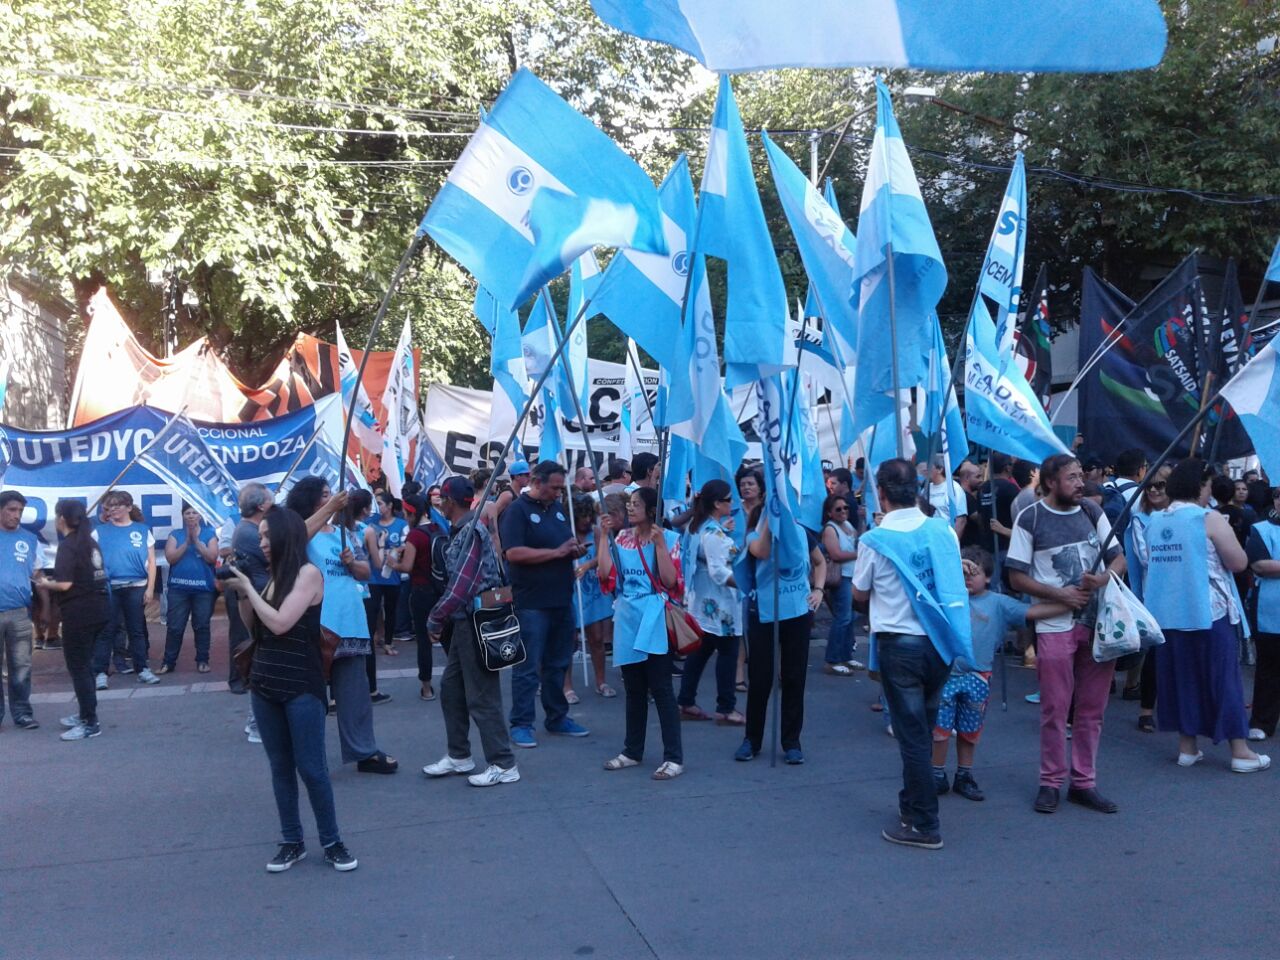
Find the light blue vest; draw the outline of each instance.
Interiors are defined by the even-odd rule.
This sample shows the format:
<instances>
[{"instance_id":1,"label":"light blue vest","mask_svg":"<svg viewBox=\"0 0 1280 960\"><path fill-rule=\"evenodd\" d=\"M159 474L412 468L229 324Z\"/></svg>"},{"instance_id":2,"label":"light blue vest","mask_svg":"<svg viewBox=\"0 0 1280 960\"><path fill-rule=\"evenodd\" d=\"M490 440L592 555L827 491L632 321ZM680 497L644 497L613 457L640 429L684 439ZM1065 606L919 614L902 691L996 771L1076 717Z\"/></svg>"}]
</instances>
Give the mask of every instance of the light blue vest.
<instances>
[{"instance_id":1,"label":"light blue vest","mask_svg":"<svg viewBox=\"0 0 1280 960\"><path fill-rule=\"evenodd\" d=\"M1149 519L1148 515L1136 511L1131 514L1124 535L1124 546L1127 563L1127 572L1128 582L1131 590L1139 600L1143 600L1146 568L1137 550L1135 538L1135 528L1140 527L1145 530Z\"/></svg>"},{"instance_id":2,"label":"light blue vest","mask_svg":"<svg viewBox=\"0 0 1280 960\"><path fill-rule=\"evenodd\" d=\"M321 624L340 637L369 640L368 624L359 581L355 580L341 561L342 544L340 532L335 529L331 532L320 530L309 540L307 550L308 560L321 570L324 580L324 593L321 612Z\"/></svg>"},{"instance_id":3,"label":"light blue vest","mask_svg":"<svg viewBox=\"0 0 1280 960\"><path fill-rule=\"evenodd\" d=\"M1258 591L1258 628L1260 632L1280 634L1280 578L1270 577L1257 577ZM1280 526L1266 519L1255 524L1253 530L1263 542L1271 558L1280 561Z\"/></svg>"},{"instance_id":4,"label":"light blue vest","mask_svg":"<svg viewBox=\"0 0 1280 960\"><path fill-rule=\"evenodd\" d=\"M890 560L899 574L913 610L940 656L949 666L962 656L968 663L973 661L969 599L964 580L957 542L947 522L935 517L926 519L918 528L910 531L899 531L878 527L862 536L862 544Z\"/></svg>"},{"instance_id":5,"label":"light blue vest","mask_svg":"<svg viewBox=\"0 0 1280 960\"><path fill-rule=\"evenodd\" d=\"M745 596L751 596L759 623L769 623L801 617L808 613L808 595L810 591L810 562L806 554L804 563L793 568L784 568L778 580L778 611L774 611L774 577L778 562L776 542L769 558L761 560L753 557L745 547L759 536L753 531L746 537L744 547L734 562L735 580Z\"/></svg>"},{"instance_id":6,"label":"light blue vest","mask_svg":"<svg viewBox=\"0 0 1280 960\"><path fill-rule=\"evenodd\" d=\"M1148 556L1143 601L1162 628L1185 631L1208 630L1212 625L1211 590L1208 573L1208 542L1204 525L1208 509L1183 507L1175 511L1162 511L1152 514L1145 530ZM1228 577L1230 599L1242 610L1233 579Z\"/></svg>"}]
</instances>

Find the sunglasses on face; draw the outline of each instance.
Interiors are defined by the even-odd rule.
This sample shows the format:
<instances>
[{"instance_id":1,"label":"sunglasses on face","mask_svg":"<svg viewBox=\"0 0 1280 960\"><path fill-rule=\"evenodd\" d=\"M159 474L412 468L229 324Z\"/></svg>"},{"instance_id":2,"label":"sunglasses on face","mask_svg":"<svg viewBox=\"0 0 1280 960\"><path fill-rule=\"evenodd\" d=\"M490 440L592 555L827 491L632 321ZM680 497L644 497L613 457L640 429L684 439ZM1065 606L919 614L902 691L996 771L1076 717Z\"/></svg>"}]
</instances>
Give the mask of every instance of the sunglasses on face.
<instances>
[{"instance_id":1,"label":"sunglasses on face","mask_svg":"<svg viewBox=\"0 0 1280 960\"><path fill-rule=\"evenodd\" d=\"M725 497L721 498L717 498L716 502L717 504L726 503L731 503L733 500L729 497Z\"/></svg>"},{"instance_id":2,"label":"sunglasses on face","mask_svg":"<svg viewBox=\"0 0 1280 960\"><path fill-rule=\"evenodd\" d=\"M836 506L832 508L832 512L847 512L848 510L847 504L843 506Z\"/></svg>"},{"instance_id":3,"label":"sunglasses on face","mask_svg":"<svg viewBox=\"0 0 1280 960\"><path fill-rule=\"evenodd\" d=\"M1152 491L1163 492L1166 488L1166 481L1157 481L1150 484L1149 487Z\"/></svg>"}]
</instances>

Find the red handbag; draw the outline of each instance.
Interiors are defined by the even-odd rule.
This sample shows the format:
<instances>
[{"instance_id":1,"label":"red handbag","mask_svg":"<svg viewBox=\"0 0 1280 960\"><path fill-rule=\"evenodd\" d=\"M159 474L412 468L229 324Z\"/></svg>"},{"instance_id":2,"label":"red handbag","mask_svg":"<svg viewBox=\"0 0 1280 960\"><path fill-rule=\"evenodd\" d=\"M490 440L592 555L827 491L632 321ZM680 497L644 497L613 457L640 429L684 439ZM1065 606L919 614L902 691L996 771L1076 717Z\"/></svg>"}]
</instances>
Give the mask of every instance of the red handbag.
<instances>
[{"instance_id":1,"label":"red handbag","mask_svg":"<svg viewBox=\"0 0 1280 960\"><path fill-rule=\"evenodd\" d=\"M688 656L700 648L705 632L684 606L674 601L649 569L643 553L643 545L637 543L637 550L643 567L650 580L656 594L664 600L664 613L670 653L682 656Z\"/></svg>"}]
</instances>

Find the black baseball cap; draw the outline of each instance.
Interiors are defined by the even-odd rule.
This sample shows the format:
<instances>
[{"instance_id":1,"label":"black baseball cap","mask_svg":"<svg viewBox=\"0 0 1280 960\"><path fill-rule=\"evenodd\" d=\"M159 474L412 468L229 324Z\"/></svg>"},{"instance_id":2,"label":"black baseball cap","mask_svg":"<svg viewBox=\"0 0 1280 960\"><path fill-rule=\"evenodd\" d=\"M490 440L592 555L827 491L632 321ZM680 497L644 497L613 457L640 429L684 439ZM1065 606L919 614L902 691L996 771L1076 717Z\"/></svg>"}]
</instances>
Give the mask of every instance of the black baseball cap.
<instances>
[{"instance_id":1,"label":"black baseball cap","mask_svg":"<svg viewBox=\"0 0 1280 960\"><path fill-rule=\"evenodd\" d=\"M475 497L475 489L470 480L461 476L450 476L441 485L441 496L445 498L468 506Z\"/></svg>"}]
</instances>

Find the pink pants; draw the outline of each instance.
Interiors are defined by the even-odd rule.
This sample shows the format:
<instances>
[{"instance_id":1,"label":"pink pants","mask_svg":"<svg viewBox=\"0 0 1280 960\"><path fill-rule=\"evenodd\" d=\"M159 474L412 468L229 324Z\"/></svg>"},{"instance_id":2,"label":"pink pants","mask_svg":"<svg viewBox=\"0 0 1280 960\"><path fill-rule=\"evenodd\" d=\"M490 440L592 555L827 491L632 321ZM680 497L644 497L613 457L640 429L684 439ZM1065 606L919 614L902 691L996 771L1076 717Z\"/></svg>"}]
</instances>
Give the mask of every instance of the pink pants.
<instances>
[{"instance_id":1,"label":"pink pants","mask_svg":"<svg viewBox=\"0 0 1280 960\"><path fill-rule=\"evenodd\" d=\"M1114 670L1114 662L1096 663L1091 654L1092 628L1076 624L1070 631L1037 634L1037 670L1041 699L1041 721L1040 738L1041 754L1040 785L1061 788L1067 775L1067 756L1066 724L1074 693L1075 706L1071 747L1071 787L1090 788L1096 786L1096 759L1104 713L1109 698Z\"/></svg>"}]
</instances>

